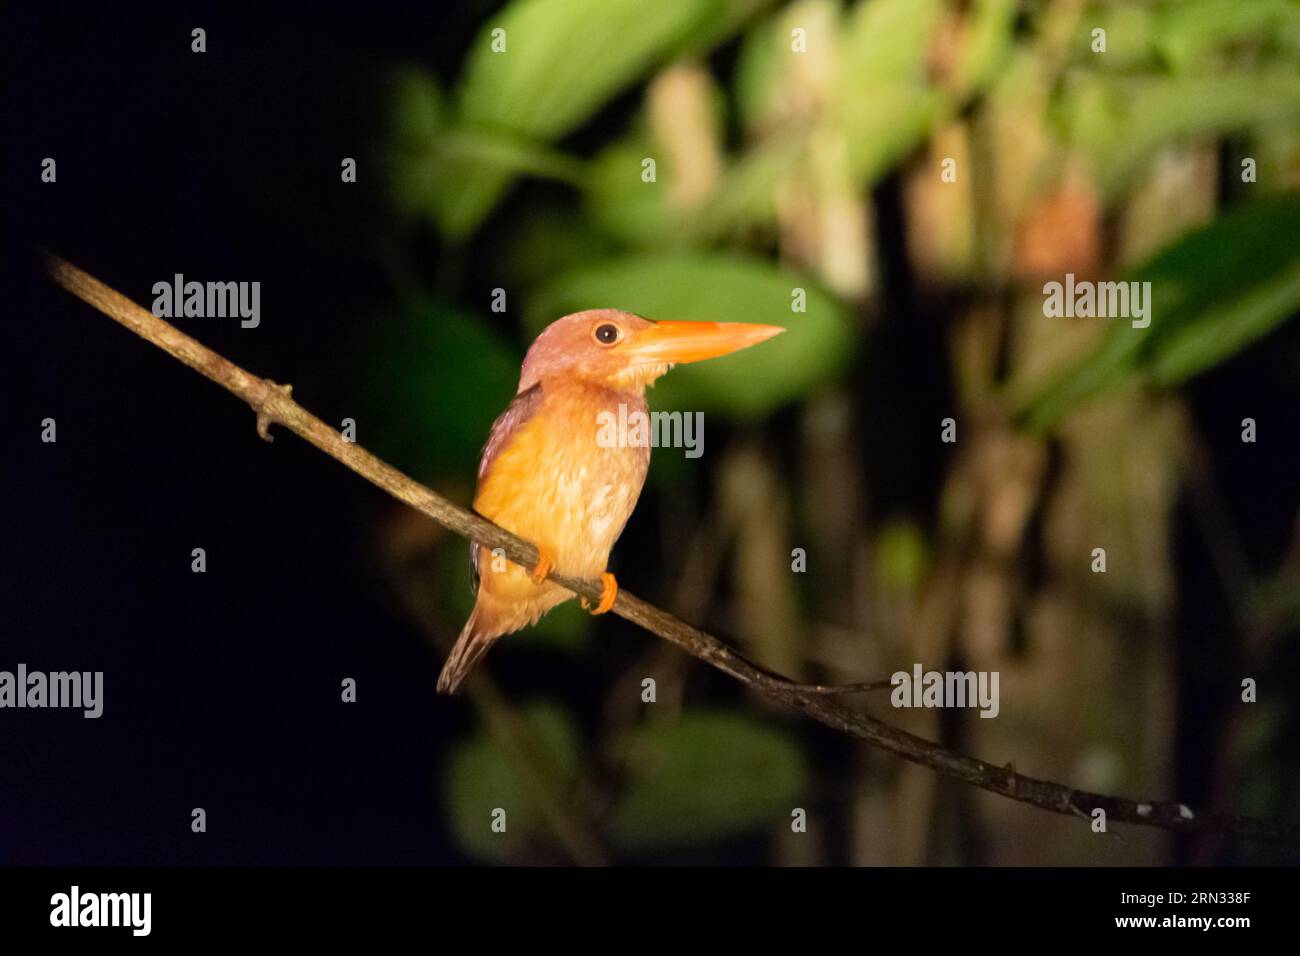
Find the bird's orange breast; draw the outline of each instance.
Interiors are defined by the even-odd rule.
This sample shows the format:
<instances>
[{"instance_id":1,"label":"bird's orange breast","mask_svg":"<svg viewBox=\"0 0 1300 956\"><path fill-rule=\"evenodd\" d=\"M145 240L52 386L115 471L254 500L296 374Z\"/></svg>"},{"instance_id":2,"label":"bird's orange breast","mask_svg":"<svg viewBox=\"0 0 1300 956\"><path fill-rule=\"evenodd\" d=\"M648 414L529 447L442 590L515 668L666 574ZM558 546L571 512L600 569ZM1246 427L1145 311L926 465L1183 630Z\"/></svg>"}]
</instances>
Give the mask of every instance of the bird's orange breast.
<instances>
[{"instance_id":1,"label":"bird's orange breast","mask_svg":"<svg viewBox=\"0 0 1300 956\"><path fill-rule=\"evenodd\" d=\"M620 402L629 405L626 414L646 408L642 398L578 383L544 383L540 409L516 430L482 476L474 502L476 511L520 536L553 551L556 572L591 579L606 569L610 552L634 508L645 480L649 457L649 447L601 447L601 412L618 415ZM499 597L529 597L537 590L525 571L511 565L507 572L492 573L486 568L480 569L481 585ZM493 555L485 553L480 560L490 561Z\"/></svg>"}]
</instances>

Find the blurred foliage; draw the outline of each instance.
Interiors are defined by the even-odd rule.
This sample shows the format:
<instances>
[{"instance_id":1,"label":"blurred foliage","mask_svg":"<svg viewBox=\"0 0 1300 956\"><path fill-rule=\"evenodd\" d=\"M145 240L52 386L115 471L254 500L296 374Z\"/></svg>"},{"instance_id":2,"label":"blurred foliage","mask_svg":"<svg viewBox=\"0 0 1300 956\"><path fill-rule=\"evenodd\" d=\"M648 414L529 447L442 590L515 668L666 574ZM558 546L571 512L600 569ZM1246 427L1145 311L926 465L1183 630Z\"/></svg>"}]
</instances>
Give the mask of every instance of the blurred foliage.
<instances>
[{"instance_id":1,"label":"blurred foliage","mask_svg":"<svg viewBox=\"0 0 1300 956\"><path fill-rule=\"evenodd\" d=\"M401 105L414 114L398 113L407 142L423 143L427 151L419 155L411 178L399 177L398 194L418 195L426 211L450 237L465 237L479 226L514 176L525 171L575 176L579 173L554 160L543 146L573 129L655 63L725 37L764 0L661 0L649 17L641 0L522 0L509 4L474 43L454 104L444 102L433 85L407 77ZM424 182L423 189L410 190L411 182Z\"/></svg>"},{"instance_id":2,"label":"blurred foliage","mask_svg":"<svg viewBox=\"0 0 1300 956\"><path fill-rule=\"evenodd\" d=\"M723 712L687 712L677 719L631 727L610 746L623 764L623 789L610 814L606 839L620 850L635 852L729 838L768 829L773 821L788 817L807 785L807 767L798 749L785 733L751 717ZM544 841L548 835L533 783L485 730L457 747L448 765L446 782L456 838L468 852L488 860L507 860L533 841ZM580 780L580 746L575 726L565 710L555 703L536 703L518 712L556 780L572 791ZM504 834L491 831L485 808L507 810L507 828Z\"/></svg>"},{"instance_id":3,"label":"blurred foliage","mask_svg":"<svg viewBox=\"0 0 1300 956\"><path fill-rule=\"evenodd\" d=\"M896 521L881 529L876 546L883 582L887 586L904 593L910 593L921 585L928 562L927 544L921 529L911 522Z\"/></svg>"},{"instance_id":4,"label":"blurred foliage","mask_svg":"<svg viewBox=\"0 0 1300 956\"><path fill-rule=\"evenodd\" d=\"M485 731L456 747L446 768L446 785L453 833L467 851L488 861L506 861L546 835L545 821L528 779ZM517 718L526 725L530 740L539 750L533 757L548 764L556 779L571 786L576 783L583 764L576 726L566 710L553 702L542 702L519 708ZM505 832L492 830L493 814L498 809L505 811Z\"/></svg>"},{"instance_id":5,"label":"blurred foliage","mask_svg":"<svg viewBox=\"0 0 1300 956\"><path fill-rule=\"evenodd\" d=\"M1095 75L1075 81L1061 103L1061 114L1070 127L1069 136L1091 158L1104 191L1112 195L1131 183L1133 177L1160 146L1188 137L1247 131L1272 123L1300 124L1300 75L1293 69L1268 69L1233 75L1198 75L1171 77L1111 78Z\"/></svg>"},{"instance_id":6,"label":"blurred foliage","mask_svg":"<svg viewBox=\"0 0 1300 956\"><path fill-rule=\"evenodd\" d=\"M806 785L807 769L800 751L787 734L750 717L729 712L687 712L672 721L657 721L634 727L612 748L625 759L628 783L611 816L612 837L620 847L645 849L667 844L681 845L765 830L775 821L788 820Z\"/></svg>"},{"instance_id":7,"label":"blurred foliage","mask_svg":"<svg viewBox=\"0 0 1300 956\"><path fill-rule=\"evenodd\" d=\"M525 344L549 321L580 308L620 307L657 319L763 322L789 329L773 346L674 370L650 395L652 405L752 424L797 405L841 444L858 438L836 415L906 416L860 382L864 366L909 389L905 363L971 321L966 306L996 302L1033 321L997 333L1047 359L1013 365L993 389L975 387L987 341L954 338L953 386L964 431L1001 415L1021 430L981 446L996 477L941 504L955 514L975 514L980 493L998 499L987 524L1004 537L970 590L986 600L978 622L994 645L1005 606L996 589L1036 495L1037 434L1060 431L1094 400L1153 388L1171 394L1273 333L1300 308L1300 4L1285 0L1052 3L993 0L514 0L481 22L454 79L412 66L392 74L387 149L390 196L421 255L432 241L447 257L432 292L418 290L398 315L367 330L365 398L375 450L415 473L469 484L491 421L513 393ZM724 710L684 712L583 736L568 708L551 702L523 709L557 778L581 790L586 767L617 765L600 838L619 850L637 853L771 831L809 788L809 773L787 728ZM459 842L484 860L517 859L550 836L518 769L480 732L455 753L445 780ZM961 556L918 515L871 528L872 598L886 605L881 629L902 628L935 569L960 570ZM1152 282L1152 325L1138 330L1126 319L1044 319L1041 285L1070 271L1086 279ZM857 528L841 528L840 497L852 508L853 462L820 460L839 481L816 474L800 507L823 508L824 548L858 554ZM882 263L908 258L893 280L955 307L939 332L922 309L881 322L881 309L914 298L882 288ZM583 648L592 624L572 603L516 639ZM462 549L438 564L447 619L469 610ZM880 189L902 204L902 249L877 248ZM1262 581L1254 592L1276 620L1294 621L1294 588ZM816 595L820 606L860 606L858 569L845 568L840 592ZM1256 754L1282 733L1276 723L1251 725L1248 751ZM482 807L509 805L509 835L491 834ZM506 314L488 313L485 290L509 288ZM947 397L907 393L895 400L928 410ZM931 476L890 476L888 460L870 467L908 489ZM940 183L936 168L957 156L957 182ZM1247 794L1253 809L1277 797L1274 785ZM1240 182L1242 157L1257 159L1257 182ZM1093 52L1096 28L1106 30L1106 53Z\"/></svg>"},{"instance_id":8,"label":"blurred foliage","mask_svg":"<svg viewBox=\"0 0 1300 956\"><path fill-rule=\"evenodd\" d=\"M1097 351L1074 367L1052 378L1023 406L1022 415L1029 427L1047 429L1087 399L1147 382L1172 388L1194 375L1223 362L1300 311L1300 196L1292 195L1240 207L1220 217L1216 222L1166 249L1125 279L1151 283L1153 320L1147 328L1135 328L1124 318L1101 320L1114 323Z\"/></svg>"}]
</instances>

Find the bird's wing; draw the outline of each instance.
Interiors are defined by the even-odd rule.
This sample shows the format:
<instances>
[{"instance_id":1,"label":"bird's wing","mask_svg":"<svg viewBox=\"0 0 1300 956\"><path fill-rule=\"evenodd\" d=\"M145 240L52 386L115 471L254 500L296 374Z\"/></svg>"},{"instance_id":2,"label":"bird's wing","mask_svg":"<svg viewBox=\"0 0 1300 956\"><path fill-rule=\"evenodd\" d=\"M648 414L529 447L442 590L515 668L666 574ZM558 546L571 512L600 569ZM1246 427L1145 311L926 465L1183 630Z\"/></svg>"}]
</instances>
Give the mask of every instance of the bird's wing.
<instances>
[{"instance_id":1,"label":"bird's wing","mask_svg":"<svg viewBox=\"0 0 1300 956\"><path fill-rule=\"evenodd\" d=\"M504 449L513 435L536 414L542 403L542 387L540 381L522 392L518 393L493 424L483 451L478 472L478 481L480 485L495 460ZM479 568L480 544L472 542L470 548L470 563L473 591L477 593L479 582Z\"/></svg>"}]
</instances>

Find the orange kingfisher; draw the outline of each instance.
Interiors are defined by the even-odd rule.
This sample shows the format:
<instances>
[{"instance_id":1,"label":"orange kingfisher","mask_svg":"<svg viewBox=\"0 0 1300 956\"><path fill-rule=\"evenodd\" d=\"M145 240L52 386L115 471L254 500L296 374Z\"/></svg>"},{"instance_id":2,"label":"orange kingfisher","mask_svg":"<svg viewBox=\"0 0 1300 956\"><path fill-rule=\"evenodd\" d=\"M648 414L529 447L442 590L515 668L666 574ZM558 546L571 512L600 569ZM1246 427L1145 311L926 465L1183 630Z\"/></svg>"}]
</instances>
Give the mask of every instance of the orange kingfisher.
<instances>
[{"instance_id":1,"label":"orange kingfisher","mask_svg":"<svg viewBox=\"0 0 1300 956\"><path fill-rule=\"evenodd\" d=\"M612 607L618 590L614 575L606 571L609 554L632 512L642 490L650 458L649 442L599 442L602 421L631 419L646 413L645 389L674 365L717 357L754 345L785 330L779 326L739 323L653 321L622 311L600 308L567 315L546 327L527 351L516 396L493 425L481 459L474 509L481 515L537 546L540 561L530 570L502 560L493 571L494 555L473 542L469 551L477 601L440 674L437 691L454 694L497 638L532 624L551 609L575 595L545 578L551 571L581 579L602 578L602 596L593 613L602 615Z\"/></svg>"}]
</instances>

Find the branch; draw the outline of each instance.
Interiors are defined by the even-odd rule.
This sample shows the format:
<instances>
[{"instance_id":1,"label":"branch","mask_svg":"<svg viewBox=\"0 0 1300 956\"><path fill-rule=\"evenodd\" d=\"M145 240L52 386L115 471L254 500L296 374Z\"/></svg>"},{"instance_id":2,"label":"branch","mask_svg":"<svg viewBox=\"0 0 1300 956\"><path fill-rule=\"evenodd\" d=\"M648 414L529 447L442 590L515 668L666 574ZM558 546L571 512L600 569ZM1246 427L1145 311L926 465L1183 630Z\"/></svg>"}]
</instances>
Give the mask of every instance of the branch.
<instances>
[{"instance_id":1,"label":"branch","mask_svg":"<svg viewBox=\"0 0 1300 956\"><path fill-rule=\"evenodd\" d=\"M946 748L828 699L836 693L875 688L876 684L839 688L798 684L750 662L715 637L620 589L612 611L675 645L767 697L835 729L935 771L987 791L1049 811L1089 819L1093 810L1103 809L1108 823L1125 822L1182 832L1213 831L1247 839L1300 844L1300 832L1294 826L1228 814L1196 814L1184 804L1170 801L1137 801L1084 791L1014 772L1011 766L999 767ZM247 402L256 413L259 433L269 439L267 425L280 424L392 495L454 532L491 549L500 548L510 561L529 568L539 561L536 546L445 499L351 442L292 400L288 388L250 374L61 258L48 256L46 265L57 284ZM592 602L599 602L602 583L552 573L549 579Z\"/></svg>"}]
</instances>

